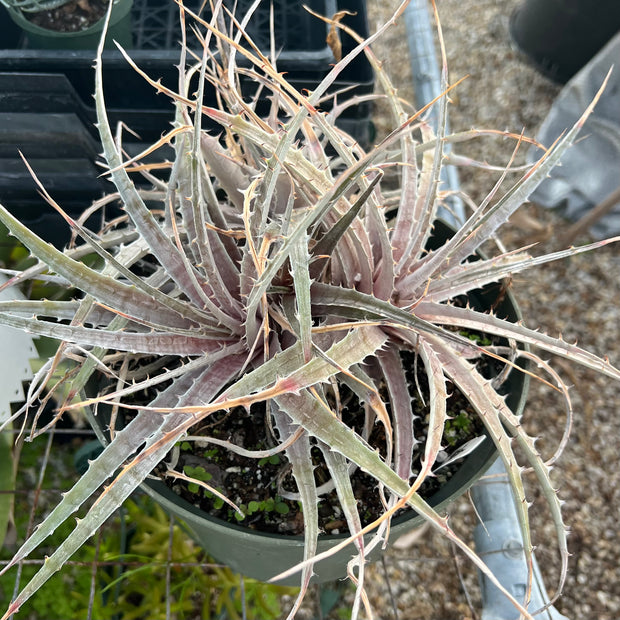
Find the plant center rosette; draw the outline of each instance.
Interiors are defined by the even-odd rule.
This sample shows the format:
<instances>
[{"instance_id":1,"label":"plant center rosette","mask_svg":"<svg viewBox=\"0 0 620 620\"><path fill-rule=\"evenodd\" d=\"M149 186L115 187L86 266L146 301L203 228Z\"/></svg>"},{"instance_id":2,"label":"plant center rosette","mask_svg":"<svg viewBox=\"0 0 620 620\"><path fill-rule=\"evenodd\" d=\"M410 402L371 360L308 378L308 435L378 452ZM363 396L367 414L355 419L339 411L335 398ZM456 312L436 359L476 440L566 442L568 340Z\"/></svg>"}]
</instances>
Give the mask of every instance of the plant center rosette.
<instances>
[{"instance_id":1,"label":"plant center rosette","mask_svg":"<svg viewBox=\"0 0 620 620\"><path fill-rule=\"evenodd\" d=\"M286 453L277 449L281 443L275 420L270 419L269 403L260 403L217 412L188 431L188 435L173 448L170 458L158 467L158 474L174 492L196 507L219 519L258 531L291 535L303 535L304 524L301 498ZM448 384L447 412L442 444L432 475L427 477L420 488L420 495L433 505L462 493L487 468L492 442L471 404L458 388ZM324 387L325 403L343 423L359 432L363 439L385 459L389 441L371 406L361 398L359 393L337 378ZM413 434L411 483L421 470L430 417L428 378L413 349L399 350L400 362L405 373L408 396L411 402ZM315 484L317 488L319 528L325 535L351 534L327 464L319 447L313 444L311 450ZM351 463L348 471L362 526L366 526L379 518L385 509L385 494L372 476ZM521 411L525 398L525 375L515 371L507 381L510 368L501 361L481 356L476 363L480 373L489 380L494 380L500 393L513 393L508 402L517 411ZM512 298L506 299L504 283L471 293L472 305L486 311L497 311L511 320L518 320L518 311ZM368 359L367 371L375 383L377 396L383 401L389 418L393 416L389 392L379 365ZM481 346L508 346L501 339L462 329L459 334ZM470 461L458 484L453 484L449 492L440 490L463 465L465 460ZM436 226L444 236L451 229L440 222ZM413 510L405 508L398 513L402 517ZM461 306L467 306L467 298L458 301ZM330 319L323 317L316 322L326 323Z\"/></svg>"}]
</instances>

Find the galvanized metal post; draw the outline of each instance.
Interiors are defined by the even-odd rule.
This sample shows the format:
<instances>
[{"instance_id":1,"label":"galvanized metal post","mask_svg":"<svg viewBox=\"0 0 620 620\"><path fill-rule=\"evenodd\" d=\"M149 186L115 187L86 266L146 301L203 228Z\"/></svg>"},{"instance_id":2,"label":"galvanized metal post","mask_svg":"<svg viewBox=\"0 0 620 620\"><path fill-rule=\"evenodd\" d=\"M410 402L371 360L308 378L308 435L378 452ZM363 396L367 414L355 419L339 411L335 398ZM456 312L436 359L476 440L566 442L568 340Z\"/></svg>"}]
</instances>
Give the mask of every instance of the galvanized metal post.
<instances>
[{"instance_id":1,"label":"galvanized metal post","mask_svg":"<svg viewBox=\"0 0 620 620\"><path fill-rule=\"evenodd\" d=\"M499 458L483 479L472 488L472 497L483 522L475 528L474 537L477 550L502 585L518 599L524 599L528 581L528 572L514 499L503 464ZM405 21L411 61L416 103L420 108L441 94L441 75L436 53L431 16L427 0L412 0L405 11ZM481 573L480 578L483 605L482 620L518 620L519 613L506 597ZM544 607L549 601L537 564L534 558L534 581L528 609L534 612ZM451 222L465 222L464 204L456 195L448 208L441 211L440 216ZM458 192L460 187L457 171L453 166L444 166L442 180L448 189ZM569 620L551 606L539 614L542 620ZM437 128L436 112L431 109L429 119L433 127Z\"/></svg>"},{"instance_id":2,"label":"galvanized metal post","mask_svg":"<svg viewBox=\"0 0 620 620\"><path fill-rule=\"evenodd\" d=\"M441 94L441 74L435 48L432 23L427 0L412 0L405 10L404 17L412 69L414 94L418 107L422 107ZM446 208L441 208L439 214L442 219L454 225L462 224L465 220L465 211L463 202L455 193L446 197ZM441 173L442 188L456 191L460 189L458 173L454 166L445 165ZM428 114L427 119L434 130L438 128L437 106L433 106ZM444 154L450 153L450 145L444 145Z\"/></svg>"}]
</instances>

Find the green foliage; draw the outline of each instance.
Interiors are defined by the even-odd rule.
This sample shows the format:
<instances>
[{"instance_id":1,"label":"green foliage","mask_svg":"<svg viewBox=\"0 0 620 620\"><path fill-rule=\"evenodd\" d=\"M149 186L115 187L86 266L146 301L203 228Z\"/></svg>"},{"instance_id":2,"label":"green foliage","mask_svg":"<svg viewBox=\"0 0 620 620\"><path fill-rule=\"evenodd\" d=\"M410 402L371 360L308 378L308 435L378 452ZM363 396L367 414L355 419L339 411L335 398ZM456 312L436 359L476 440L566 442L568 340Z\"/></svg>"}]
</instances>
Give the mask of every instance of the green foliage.
<instances>
[{"instance_id":1,"label":"green foliage","mask_svg":"<svg viewBox=\"0 0 620 620\"><path fill-rule=\"evenodd\" d=\"M95 555L95 546L86 544L74 558L76 562L84 563L82 566L70 566L61 574L54 575L23 608L23 617L35 619L44 618L51 620L72 620L86 617L91 585L91 568ZM109 580L109 576L101 570L97 575L100 583L93 599L93 617L103 620L117 620L116 611L113 606L107 606L102 589ZM15 584L15 575L5 574L0 577L0 600L6 602L10 600ZM25 565L22 570L22 577L24 581L31 579L38 570L37 565ZM51 544L59 544L70 532L70 527L61 528L51 539ZM108 544L112 550L117 540L101 541L104 551ZM114 551L118 557L118 548Z\"/></svg>"},{"instance_id":2,"label":"green foliage","mask_svg":"<svg viewBox=\"0 0 620 620\"><path fill-rule=\"evenodd\" d=\"M247 620L274 620L282 615L280 600L283 595L294 595L298 590L244 579L242 588L241 577L227 568L212 562L178 525L174 525L171 539L169 517L146 497L125 503L120 515L105 527L94 543L84 545L74 559L80 565L71 565L61 574L54 575L23 607L22 614L25 618L53 620L80 620L86 617L90 596L93 563L100 565L96 573L96 587L93 600L93 618L100 620L165 620L167 605L177 620L192 620L197 617L207 620L221 619L223 612L228 620L241 620L244 612ZM9 601L14 587L15 575L5 574L0 577L0 601ZM48 542L51 549L69 534L72 526L66 523ZM22 570L22 580L29 580L39 568L34 565L25 565ZM170 591L166 590L167 568L168 561L174 565L170 573ZM18 527L22 528L29 511L23 509Z\"/></svg>"},{"instance_id":3,"label":"green foliage","mask_svg":"<svg viewBox=\"0 0 620 620\"><path fill-rule=\"evenodd\" d=\"M280 514L287 514L290 509L286 503L282 501L280 497L276 496L275 498L269 498L263 501L252 501L248 503L247 510L247 514L250 515L256 512L272 512L274 511Z\"/></svg>"},{"instance_id":4,"label":"green foliage","mask_svg":"<svg viewBox=\"0 0 620 620\"><path fill-rule=\"evenodd\" d=\"M85 618L88 604L91 582L91 569L96 553L96 545L89 544L82 547L73 559L84 564L79 566L71 565L61 574L54 575L40 591L37 596L29 600L24 607L23 614L25 618L57 620ZM39 497L39 502L45 502L51 488L65 488L71 484L74 478L71 451L58 449L51 457L53 466L47 469L48 474ZM17 473L16 488L26 490L37 477L41 461L41 440L30 443L25 443L19 453L19 462L16 466ZM18 536L23 538L30 518L32 494L18 493L15 497L15 527ZM104 570L100 570L99 583L93 602L93 617L103 620L116 620L114 609L105 607L105 598L102 591L109 580L109 574ZM99 538L100 553L118 556L120 551L118 533L114 527L105 528L109 535ZM11 598L15 585L15 574L7 573L0 576L0 600L6 604ZM59 527L46 542L46 552L50 552L68 536L73 526L69 521ZM39 570L36 565L27 564L22 567L21 582L29 580ZM0 553L0 559L7 560L12 554L10 548L4 547Z\"/></svg>"},{"instance_id":5,"label":"green foliage","mask_svg":"<svg viewBox=\"0 0 620 620\"><path fill-rule=\"evenodd\" d=\"M8 529L13 517L13 497L11 491L15 489L14 470L12 447L12 428L8 428L8 432L0 432L0 489L3 491L0 494L0 547L3 543Z\"/></svg>"},{"instance_id":6,"label":"green foliage","mask_svg":"<svg viewBox=\"0 0 620 620\"><path fill-rule=\"evenodd\" d=\"M23 244L13 236L10 235L6 225L0 223L0 266L17 271L24 271L34 266L37 261ZM27 282L24 292L29 299L49 299L58 300L71 298L71 291L67 287L52 283L45 280L36 278Z\"/></svg>"},{"instance_id":7,"label":"green foliage","mask_svg":"<svg viewBox=\"0 0 620 620\"><path fill-rule=\"evenodd\" d=\"M126 525L135 530L131 537L128 553L122 557L126 561L136 560L145 564L134 570L127 570L118 578L118 582L111 582L105 590L111 592L118 583L121 589L116 605L123 619L165 619L167 597L165 587L167 562L186 564L181 568L173 568L170 574L170 588L173 612L179 619L200 617L205 620L218 619L225 610L228 620L241 620L244 607L247 620L272 620L279 617L282 612L279 601L284 594L293 595L297 589L257 582L246 578L242 589L239 576L227 568L209 561L204 552L184 533L178 524L173 527L171 543L169 521L162 509L148 500L126 502Z\"/></svg>"},{"instance_id":8,"label":"green foliage","mask_svg":"<svg viewBox=\"0 0 620 620\"><path fill-rule=\"evenodd\" d=\"M204 482L209 482L212 478L212 474L208 473L202 466L198 466L194 467L190 466L184 466L184 473L188 476L196 480ZM200 492L201 488L198 484L194 483L188 483L188 490L192 493L196 494ZM210 493L209 492L205 490L206 493Z\"/></svg>"},{"instance_id":9,"label":"green foliage","mask_svg":"<svg viewBox=\"0 0 620 620\"><path fill-rule=\"evenodd\" d=\"M167 600L174 617L180 620L193 620L198 617L208 620L219 620L225 612L227 620L241 620L244 608L247 620L274 620L282 615L280 600L283 595L294 595L298 589L260 583L246 578L241 588L241 577L227 568L213 562L187 534L179 523L173 526L171 539L170 518L145 495L138 495L127 501L94 538L82 547L64 571L55 575L25 604L19 617L35 620L82 620L87 617L93 566L97 566L92 618L99 620L165 620ZM52 489L67 488L74 480L73 451L65 444L58 444L52 452L39 500L45 503ZM24 490L29 488L37 477L41 462L42 438L23 444L17 469L17 488ZM19 537L24 536L30 517L32 494L20 493L16 496L16 528ZM69 520L57 529L46 542L44 552L51 553L70 533L74 525ZM0 574L0 604L10 601L15 585L15 575L11 573ZM39 568L34 564L25 564L22 568L21 584L31 579ZM174 564L170 571L170 596L165 589L168 562ZM0 560L8 560L12 554L11 549L5 547L0 552Z\"/></svg>"},{"instance_id":10,"label":"green foliage","mask_svg":"<svg viewBox=\"0 0 620 620\"><path fill-rule=\"evenodd\" d=\"M476 333L466 330L460 330L460 335L464 336L473 342L481 346L491 346L493 343L491 339L487 335L483 333Z\"/></svg>"},{"instance_id":11,"label":"green foliage","mask_svg":"<svg viewBox=\"0 0 620 620\"><path fill-rule=\"evenodd\" d=\"M463 437L468 438L474 425L470 412L465 411L461 411L457 415L446 421L444 436L448 445L453 446Z\"/></svg>"}]
</instances>

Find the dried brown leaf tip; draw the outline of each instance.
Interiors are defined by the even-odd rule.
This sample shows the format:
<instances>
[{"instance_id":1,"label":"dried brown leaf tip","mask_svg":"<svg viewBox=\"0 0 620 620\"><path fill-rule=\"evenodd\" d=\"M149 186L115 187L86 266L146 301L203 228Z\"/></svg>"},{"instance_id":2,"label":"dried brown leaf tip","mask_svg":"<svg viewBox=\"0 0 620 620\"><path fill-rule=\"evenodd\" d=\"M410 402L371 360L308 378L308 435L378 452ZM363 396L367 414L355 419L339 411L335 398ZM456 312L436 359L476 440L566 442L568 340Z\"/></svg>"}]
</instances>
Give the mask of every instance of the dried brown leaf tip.
<instances>
[{"instance_id":1,"label":"dried brown leaf tip","mask_svg":"<svg viewBox=\"0 0 620 620\"><path fill-rule=\"evenodd\" d=\"M342 58L342 45L338 25L345 16L356 14L349 11L344 10L335 13L329 22L331 26L326 38L326 42L333 54L336 61L339 62Z\"/></svg>"}]
</instances>

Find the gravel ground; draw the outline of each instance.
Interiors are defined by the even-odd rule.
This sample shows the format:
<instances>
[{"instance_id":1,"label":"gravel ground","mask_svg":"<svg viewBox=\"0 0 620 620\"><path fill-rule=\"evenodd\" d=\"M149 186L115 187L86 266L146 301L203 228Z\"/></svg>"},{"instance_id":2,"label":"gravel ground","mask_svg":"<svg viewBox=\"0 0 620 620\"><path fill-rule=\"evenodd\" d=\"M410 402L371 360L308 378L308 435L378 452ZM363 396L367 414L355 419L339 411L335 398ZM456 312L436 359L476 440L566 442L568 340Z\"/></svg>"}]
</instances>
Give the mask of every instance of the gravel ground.
<instances>
[{"instance_id":1,"label":"gravel ground","mask_svg":"<svg viewBox=\"0 0 620 620\"><path fill-rule=\"evenodd\" d=\"M570 527L569 549L572 554L565 591L556 608L569 619L616 620L620 615L620 551L618 527L620 500L620 435L614 421L620 402L620 386L563 362L556 365L572 388L575 417L571 441L553 473L563 499L565 520ZM506 129L534 136L560 88L535 72L511 46L507 22L517 0L439 0L439 7L452 81L469 74L451 98L450 121L453 131L478 127ZM512 284L529 327L537 326L554 336L558 334L620 364L620 321L618 315L620 256L618 247L610 246L599 251L554 264L517 277ZM476 571L439 536L427 530L405 549L392 549L381 563L369 569L369 591L378 618L408 620L451 620L481 617ZM502 237L510 248L535 241L540 242L533 252L560 249L555 242L568 223L534 205L524 205ZM563 405L537 382L533 382L525 418L529 430L545 434L538 447L551 455L564 426ZM550 591L557 582L559 561L553 545L553 530L548 516L535 492L531 515L537 558ZM404 98L412 98L411 76L404 58L408 55L402 23L385 38L379 51ZM488 139L459 147L459 153L496 164L507 163L513 144ZM461 169L461 184L475 199L480 199L496 180L497 174ZM451 506L452 526L470 539L475 520L467 497ZM371 29L387 17L398 3L394 0L369 1ZM587 235L577 242L588 242Z\"/></svg>"}]
</instances>

